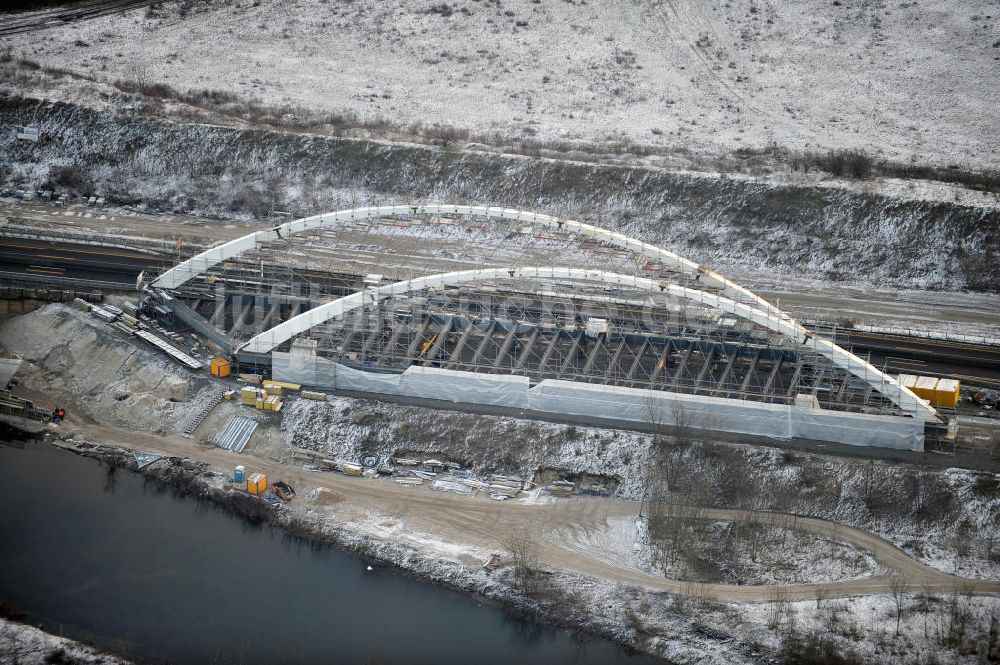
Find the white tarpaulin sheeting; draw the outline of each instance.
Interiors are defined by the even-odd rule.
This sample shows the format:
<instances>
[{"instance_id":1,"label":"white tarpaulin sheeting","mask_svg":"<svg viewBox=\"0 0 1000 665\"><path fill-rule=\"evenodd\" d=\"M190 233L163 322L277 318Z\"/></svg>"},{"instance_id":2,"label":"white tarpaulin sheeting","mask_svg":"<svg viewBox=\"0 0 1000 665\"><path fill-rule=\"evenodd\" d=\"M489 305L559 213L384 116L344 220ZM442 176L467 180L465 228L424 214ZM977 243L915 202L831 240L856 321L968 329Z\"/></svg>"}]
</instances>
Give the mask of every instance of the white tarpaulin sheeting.
<instances>
[{"instance_id":1,"label":"white tarpaulin sheeting","mask_svg":"<svg viewBox=\"0 0 1000 665\"><path fill-rule=\"evenodd\" d=\"M411 366L403 374L403 394L418 397L450 401L492 405L523 409L529 408L529 379L525 376L485 374L416 366Z\"/></svg>"},{"instance_id":2,"label":"white tarpaulin sheeting","mask_svg":"<svg viewBox=\"0 0 1000 665\"><path fill-rule=\"evenodd\" d=\"M629 421L647 425L680 426L780 439L798 438L847 444L922 451L924 443L923 422L914 418L841 412L807 407L618 387L559 380L546 380L531 388L528 377L486 374L413 366L401 374L378 373L352 368L317 357L292 361L290 353L272 352L272 372L275 379L309 386L379 394L400 395L451 402L490 405L557 415L574 415L617 421Z\"/></svg>"},{"instance_id":3,"label":"white tarpaulin sheeting","mask_svg":"<svg viewBox=\"0 0 1000 665\"><path fill-rule=\"evenodd\" d=\"M372 372L353 368L314 356L309 359L290 353L273 352L272 357L272 375L276 380L292 382L307 386L324 387L348 391L411 396L419 398L500 406L521 409L528 409L529 379L523 376L482 374L429 367L411 366L401 374Z\"/></svg>"},{"instance_id":4,"label":"white tarpaulin sheeting","mask_svg":"<svg viewBox=\"0 0 1000 665\"><path fill-rule=\"evenodd\" d=\"M797 438L827 441L851 445L872 446L923 451L924 438L923 422L913 418L853 413L715 397L702 396L555 380L545 380L529 390L529 409L537 411L562 413L669 426L681 426L782 439Z\"/></svg>"},{"instance_id":5,"label":"white tarpaulin sheeting","mask_svg":"<svg viewBox=\"0 0 1000 665\"><path fill-rule=\"evenodd\" d=\"M536 410L647 423L651 425L680 426L780 438L790 438L785 406L749 401L717 398L558 380L545 380L530 390L529 407Z\"/></svg>"}]
</instances>

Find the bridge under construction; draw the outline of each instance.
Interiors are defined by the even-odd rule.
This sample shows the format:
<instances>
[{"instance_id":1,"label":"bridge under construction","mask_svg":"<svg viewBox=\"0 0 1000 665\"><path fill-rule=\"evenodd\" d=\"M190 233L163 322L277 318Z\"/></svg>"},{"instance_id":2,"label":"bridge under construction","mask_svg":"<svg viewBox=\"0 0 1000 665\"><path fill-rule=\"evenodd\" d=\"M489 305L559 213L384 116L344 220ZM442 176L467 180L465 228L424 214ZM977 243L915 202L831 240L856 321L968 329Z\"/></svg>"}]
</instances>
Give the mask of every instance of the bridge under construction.
<instances>
[{"instance_id":1,"label":"bridge under construction","mask_svg":"<svg viewBox=\"0 0 1000 665\"><path fill-rule=\"evenodd\" d=\"M241 366L264 368L276 378L322 389L504 407L515 412L642 423L644 427L702 428L738 434L922 450L926 432L941 432L945 420L929 402L868 362L835 344L832 330L810 329L748 289L674 252L603 228L559 217L502 208L443 205L362 207L296 220L213 247L165 271L146 286L146 306L209 339Z\"/></svg>"}]
</instances>

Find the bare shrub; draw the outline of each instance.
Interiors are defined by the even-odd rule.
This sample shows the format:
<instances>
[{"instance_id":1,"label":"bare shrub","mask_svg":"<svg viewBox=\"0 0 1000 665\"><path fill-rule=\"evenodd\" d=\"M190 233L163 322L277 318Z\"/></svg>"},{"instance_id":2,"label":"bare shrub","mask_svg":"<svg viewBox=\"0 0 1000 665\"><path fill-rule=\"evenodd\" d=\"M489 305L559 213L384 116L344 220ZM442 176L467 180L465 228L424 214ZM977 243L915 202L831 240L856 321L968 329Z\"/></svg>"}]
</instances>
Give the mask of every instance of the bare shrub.
<instances>
[{"instance_id":1,"label":"bare shrub","mask_svg":"<svg viewBox=\"0 0 1000 665\"><path fill-rule=\"evenodd\" d=\"M537 550L537 544L533 533L526 527L510 533L503 541L503 547L509 557L515 585L518 590L523 594L530 597L537 596L541 590L541 578L538 567Z\"/></svg>"},{"instance_id":2,"label":"bare shrub","mask_svg":"<svg viewBox=\"0 0 1000 665\"><path fill-rule=\"evenodd\" d=\"M782 640L779 655L779 662L783 665L813 665L820 663L827 665L859 665L865 662L862 656L841 647L828 635L823 632L820 627L807 632L789 631Z\"/></svg>"},{"instance_id":3,"label":"bare shrub","mask_svg":"<svg viewBox=\"0 0 1000 665\"><path fill-rule=\"evenodd\" d=\"M58 165L50 167L48 180L44 187L48 189L68 190L75 193L88 193L95 187L93 181L86 169L78 163L64 165Z\"/></svg>"},{"instance_id":4,"label":"bare shrub","mask_svg":"<svg viewBox=\"0 0 1000 665\"><path fill-rule=\"evenodd\" d=\"M900 633L900 623L904 608L906 594L909 590L909 584L907 579L902 573L896 572L892 572L889 576L889 580L890 592L893 599L896 619L896 626L895 633L898 637Z\"/></svg>"}]
</instances>

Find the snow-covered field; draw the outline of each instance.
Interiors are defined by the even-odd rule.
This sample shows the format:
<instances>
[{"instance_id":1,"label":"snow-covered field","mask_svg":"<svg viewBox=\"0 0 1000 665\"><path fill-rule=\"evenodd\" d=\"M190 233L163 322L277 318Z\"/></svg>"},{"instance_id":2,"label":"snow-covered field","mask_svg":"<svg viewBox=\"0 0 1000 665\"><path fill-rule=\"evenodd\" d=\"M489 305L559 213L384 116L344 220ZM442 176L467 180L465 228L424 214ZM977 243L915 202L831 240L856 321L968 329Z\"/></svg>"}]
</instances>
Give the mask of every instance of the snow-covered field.
<instances>
[{"instance_id":1,"label":"snow-covered field","mask_svg":"<svg viewBox=\"0 0 1000 665\"><path fill-rule=\"evenodd\" d=\"M988 476L958 469L918 472L902 467L791 453L775 449L744 446L725 450L696 444L668 448L675 456L670 461L698 491L683 495L687 501L737 508L740 501L751 501L755 507L823 518L870 530L896 544L913 557L943 571L973 578L1000 577L1000 484ZM566 475L587 474L610 476L617 481L616 496L639 501L647 496L648 470L656 455L650 435L619 430L579 427L501 417L465 414L334 396L327 404L298 399L287 403L281 427L288 445L314 450L332 459L358 460L362 453L378 453L383 459L400 452L420 451L458 461L480 474L495 472L516 475L529 481L539 469L553 469ZM830 574L831 563L811 570L818 580ZM647 558L622 554L633 565L648 565ZM648 543L648 537L636 533L623 541ZM738 476L747 487L735 491L731 482ZM847 568L863 569L858 561Z\"/></svg>"},{"instance_id":2,"label":"snow-covered field","mask_svg":"<svg viewBox=\"0 0 1000 665\"><path fill-rule=\"evenodd\" d=\"M1000 4L995 0L967 0L961 3L741 0L564 1L560 0L463 0L437 4L418 0L359 0L349 3L300 0L225 0L180 12L178 3L2 39L14 55L107 81L163 82L179 89L215 89L272 105L286 104L316 111L347 113L404 126L413 123L455 125L478 133L602 143L627 139L640 143L709 153L776 144L796 149L858 148L896 160L992 168L998 148L996 105L1000 81L995 75Z\"/></svg>"},{"instance_id":3,"label":"snow-covered field","mask_svg":"<svg viewBox=\"0 0 1000 665\"><path fill-rule=\"evenodd\" d=\"M873 192L768 183L719 175L612 166L445 150L437 148L175 123L18 99L0 99L0 125L38 124L45 139L36 143L15 140L13 132L0 132L0 168L3 186L34 189L47 187L78 194L100 193L122 202L148 202L163 210L212 215L229 219L265 216L272 205L282 205L298 216L364 205L423 202L478 203L556 214L622 232L667 248L736 278L768 276L772 279L867 284L886 291L895 288L996 290L1000 284L1000 269L994 259L1000 239L994 231L1000 214L996 207L941 201L900 200Z\"/></svg>"}]
</instances>

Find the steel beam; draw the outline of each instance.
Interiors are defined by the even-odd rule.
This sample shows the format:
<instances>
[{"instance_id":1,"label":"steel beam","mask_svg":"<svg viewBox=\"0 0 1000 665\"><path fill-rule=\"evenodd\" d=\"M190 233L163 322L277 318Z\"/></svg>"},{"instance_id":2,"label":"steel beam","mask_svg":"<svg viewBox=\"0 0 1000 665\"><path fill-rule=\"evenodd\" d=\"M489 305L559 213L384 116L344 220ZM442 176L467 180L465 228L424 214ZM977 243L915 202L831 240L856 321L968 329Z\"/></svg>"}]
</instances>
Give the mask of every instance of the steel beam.
<instances>
[{"instance_id":1,"label":"steel beam","mask_svg":"<svg viewBox=\"0 0 1000 665\"><path fill-rule=\"evenodd\" d=\"M501 346L494 360L493 367L498 368L501 362L506 356L515 340L516 325L512 321L510 329Z\"/></svg>"},{"instance_id":2,"label":"steel beam","mask_svg":"<svg viewBox=\"0 0 1000 665\"><path fill-rule=\"evenodd\" d=\"M469 337L476 328L470 317L468 320L468 324L463 331L449 357L446 367L451 368L455 366L460 360L462 351L463 351Z\"/></svg>"},{"instance_id":3,"label":"steel beam","mask_svg":"<svg viewBox=\"0 0 1000 665\"><path fill-rule=\"evenodd\" d=\"M631 382L646 352L650 345L647 337L643 342L639 349L636 353L634 359L628 372L626 375L626 380Z\"/></svg>"},{"instance_id":4,"label":"steel beam","mask_svg":"<svg viewBox=\"0 0 1000 665\"><path fill-rule=\"evenodd\" d=\"M530 352L539 335L539 329L537 326L533 331L529 339L526 343L516 363L515 368L518 369L522 369L527 360Z\"/></svg>"},{"instance_id":5,"label":"steel beam","mask_svg":"<svg viewBox=\"0 0 1000 665\"><path fill-rule=\"evenodd\" d=\"M670 339L668 338L662 351L655 368L650 378L650 384L654 385L660 374L665 371L673 345Z\"/></svg>"},{"instance_id":6,"label":"steel beam","mask_svg":"<svg viewBox=\"0 0 1000 665\"><path fill-rule=\"evenodd\" d=\"M477 366L488 343L490 343L497 325L496 320L491 320L487 327L483 337L474 354L471 363L473 367Z\"/></svg>"},{"instance_id":7,"label":"steel beam","mask_svg":"<svg viewBox=\"0 0 1000 665\"><path fill-rule=\"evenodd\" d=\"M713 344L709 349L707 356L705 356L703 364L694 383L693 388L696 392L698 390L705 376L709 373L711 365L715 356L716 348Z\"/></svg>"},{"instance_id":8,"label":"steel beam","mask_svg":"<svg viewBox=\"0 0 1000 665\"><path fill-rule=\"evenodd\" d=\"M773 394L773 389L778 373L784 362L784 357L780 356L775 360L773 369L769 375L762 392L762 395L766 397Z\"/></svg>"},{"instance_id":9,"label":"steel beam","mask_svg":"<svg viewBox=\"0 0 1000 665\"><path fill-rule=\"evenodd\" d=\"M577 352L579 348L581 339L583 338L582 334L573 338L573 342L560 368L560 370L557 376L560 378L565 375L568 370L573 363Z\"/></svg>"}]
</instances>

